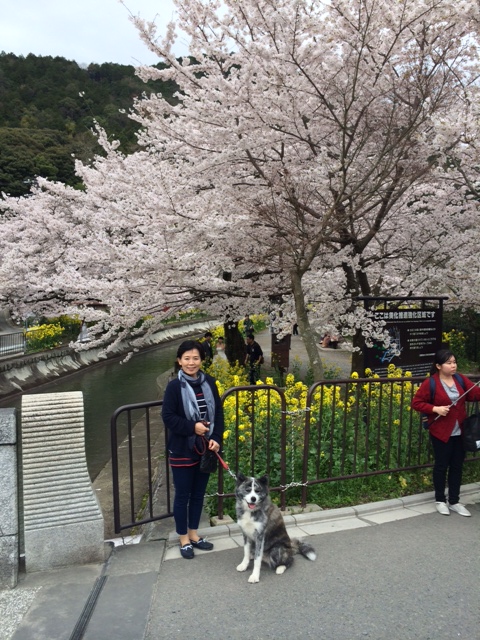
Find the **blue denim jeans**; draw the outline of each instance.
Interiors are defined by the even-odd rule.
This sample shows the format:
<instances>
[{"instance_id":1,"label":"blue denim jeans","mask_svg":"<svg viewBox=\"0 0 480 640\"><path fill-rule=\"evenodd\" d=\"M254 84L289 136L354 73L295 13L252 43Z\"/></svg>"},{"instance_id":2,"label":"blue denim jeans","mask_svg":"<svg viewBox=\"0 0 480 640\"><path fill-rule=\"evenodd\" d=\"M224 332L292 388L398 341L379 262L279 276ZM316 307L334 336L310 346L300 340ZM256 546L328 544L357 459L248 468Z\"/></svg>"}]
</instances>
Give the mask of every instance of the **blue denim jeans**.
<instances>
[{"instance_id":1,"label":"blue denim jeans","mask_svg":"<svg viewBox=\"0 0 480 640\"><path fill-rule=\"evenodd\" d=\"M197 530L199 525L203 506L205 493L209 478L209 474L200 472L199 468L199 464L189 467L171 467L175 490L174 506L173 509L177 535L187 535L187 529Z\"/></svg>"}]
</instances>

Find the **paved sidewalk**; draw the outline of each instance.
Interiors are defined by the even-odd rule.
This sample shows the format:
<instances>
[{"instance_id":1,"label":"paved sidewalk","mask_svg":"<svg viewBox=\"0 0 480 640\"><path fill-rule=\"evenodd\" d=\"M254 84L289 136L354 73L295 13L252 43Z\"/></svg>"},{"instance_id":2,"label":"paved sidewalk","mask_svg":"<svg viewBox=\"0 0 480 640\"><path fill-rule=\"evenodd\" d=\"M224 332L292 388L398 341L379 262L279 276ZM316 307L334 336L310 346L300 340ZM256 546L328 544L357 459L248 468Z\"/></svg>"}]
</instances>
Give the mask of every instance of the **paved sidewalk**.
<instances>
[{"instance_id":1,"label":"paved sidewalk","mask_svg":"<svg viewBox=\"0 0 480 640\"><path fill-rule=\"evenodd\" d=\"M439 515L434 508L433 493L351 507L284 516L290 536L307 537L319 555L314 563L297 556L294 565L281 577L263 567L259 584L248 584L248 574L235 571L243 556L241 532L235 523L201 530L215 544L214 552L197 552L193 561L182 560L170 518L155 526L149 542L109 547L109 558L103 565L92 565L24 575L18 588L10 592L0 592L0 640L184 640L197 637L212 640L365 640L480 640L480 482L462 487L462 499L472 513L472 518ZM342 375L349 376L350 353L339 350L324 350L325 361L342 368ZM300 337L293 336L290 358L305 359L305 352ZM269 359L270 335L264 331L257 338Z\"/></svg>"},{"instance_id":2,"label":"paved sidewalk","mask_svg":"<svg viewBox=\"0 0 480 640\"><path fill-rule=\"evenodd\" d=\"M285 516L290 536L307 536L319 555L314 563L297 556L293 567L280 577L264 567L259 584L248 584L248 574L235 571L243 556L241 537L236 524L202 530L216 546L213 552L197 552L192 562L180 558L176 537L171 531L172 522L166 520L164 530L168 532L162 540L114 547L107 563L27 575L10 595L21 600L24 593L34 593L33 602L22 620L7 636L0 631L1 640L144 640L199 638L214 640L320 639L325 640L450 640L457 638L472 640L480 637L480 608L478 604L480 577L480 482L462 487L462 498L472 512L471 519L452 514L447 517L436 513L431 493L361 506ZM0 600L0 619L7 622Z\"/></svg>"}]
</instances>

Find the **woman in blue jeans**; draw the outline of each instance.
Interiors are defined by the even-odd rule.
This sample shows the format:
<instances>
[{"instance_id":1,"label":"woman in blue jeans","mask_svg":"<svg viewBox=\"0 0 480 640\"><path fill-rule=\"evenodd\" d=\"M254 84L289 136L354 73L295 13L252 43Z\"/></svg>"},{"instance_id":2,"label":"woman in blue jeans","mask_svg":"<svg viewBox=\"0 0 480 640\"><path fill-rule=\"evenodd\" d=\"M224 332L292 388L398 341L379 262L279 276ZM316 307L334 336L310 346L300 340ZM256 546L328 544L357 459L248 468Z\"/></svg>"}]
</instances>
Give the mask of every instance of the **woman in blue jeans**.
<instances>
[{"instance_id":1,"label":"woman in blue jeans","mask_svg":"<svg viewBox=\"0 0 480 640\"><path fill-rule=\"evenodd\" d=\"M468 509L459 502L465 452L461 436L462 424L466 417L465 401L480 401L480 389L465 376L458 373L455 355L450 350L442 349L436 353L431 373L433 379L434 393L433 398L430 377L423 381L412 401L412 408L428 416L428 425L434 457L433 479L436 509L441 515L449 515L452 511L462 516L470 516ZM445 492L448 479L448 505Z\"/></svg>"},{"instance_id":2,"label":"woman in blue jeans","mask_svg":"<svg viewBox=\"0 0 480 640\"><path fill-rule=\"evenodd\" d=\"M223 407L214 378L201 371L202 361L206 358L201 344L192 340L186 340L177 349L178 376L167 385L163 399L162 416L165 426L168 430L168 443L169 457L175 489L174 508L174 518L180 545L180 552L183 558L191 560L194 556L194 549L212 550L214 545L198 535L198 530L209 474L200 471L200 455L207 439L207 447L214 451L219 451L222 443L224 427Z\"/></svg>"}]
</instances>

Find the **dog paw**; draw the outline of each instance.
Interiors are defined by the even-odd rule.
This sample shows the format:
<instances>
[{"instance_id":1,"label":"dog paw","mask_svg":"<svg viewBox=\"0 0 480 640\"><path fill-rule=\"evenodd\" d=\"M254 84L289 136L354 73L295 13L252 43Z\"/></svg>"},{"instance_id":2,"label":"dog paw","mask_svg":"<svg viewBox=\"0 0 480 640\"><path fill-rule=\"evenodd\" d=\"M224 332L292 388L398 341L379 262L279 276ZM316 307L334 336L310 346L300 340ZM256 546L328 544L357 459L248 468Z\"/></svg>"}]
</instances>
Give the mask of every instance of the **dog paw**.
<instances>
[{"instance_id":1,"label":"dog paw","mask_svg":"<svg viewBox=\"0 0 480 640\"><path fill-rule=\"evenodd\" d=\"M279 565L276 569L276 573L277 575L281 575L286 571L287 567L284 565Z\"/></svg>"},{"instance_id":2,"label":"dog paw","mask_svg":"<svg viewBox=\"0 0 480 640\"><path fill-rule=\"evenodd\" d=\"M251 574L248 579L248 582L251 583L258 583L259 581L259 576L252 574Z\"/></svg>"},{"instance_id":3,"label":"dog paw","mask_svg":"<svg viewBox=\"0 0 480 640\"><path fill-rule=\"evenodd\" d=\"M237 571L241 572L246 571L248 567L248 563L246 564L242 562L241 564L240 564L236 567Z\"/></svg>"}]
</instances>

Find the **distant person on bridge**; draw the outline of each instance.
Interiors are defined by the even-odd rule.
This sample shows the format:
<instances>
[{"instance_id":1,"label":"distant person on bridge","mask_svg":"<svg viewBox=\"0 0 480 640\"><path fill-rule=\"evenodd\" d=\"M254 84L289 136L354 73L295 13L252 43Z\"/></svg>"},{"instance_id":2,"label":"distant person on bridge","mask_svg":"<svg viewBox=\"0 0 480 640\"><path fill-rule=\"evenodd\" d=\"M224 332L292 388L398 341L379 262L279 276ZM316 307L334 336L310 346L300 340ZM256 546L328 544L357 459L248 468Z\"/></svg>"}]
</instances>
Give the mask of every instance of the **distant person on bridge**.
<instances>
[{"instance_id":1,"label":"distant person on bridge","mask_svg":"<svg viewBox=\"0 0 480 640\"><path fill-rule=\"evenodd\" d=\"M200 454L206 437L209 450L219 451L223 440L224 423L223 408L215 379L201 371L202 362L205 358L203 346L194 340L188 340L181 343L177 351L178 377L167 384L163 400L162 415L165 426L168 430L168 443L169 457L175 489L174 507L173 507L176 529L180 542L180 552L183 558L191 560L194 556L194 549L212 550L214 545L198 535L198 531L209 474L200 471Z\"/></svg>"}]
</instances>

